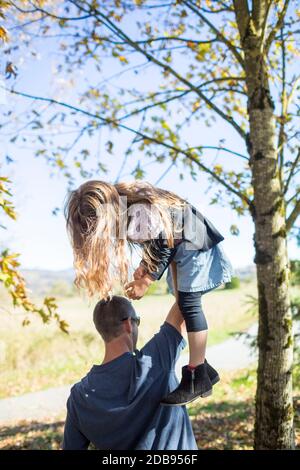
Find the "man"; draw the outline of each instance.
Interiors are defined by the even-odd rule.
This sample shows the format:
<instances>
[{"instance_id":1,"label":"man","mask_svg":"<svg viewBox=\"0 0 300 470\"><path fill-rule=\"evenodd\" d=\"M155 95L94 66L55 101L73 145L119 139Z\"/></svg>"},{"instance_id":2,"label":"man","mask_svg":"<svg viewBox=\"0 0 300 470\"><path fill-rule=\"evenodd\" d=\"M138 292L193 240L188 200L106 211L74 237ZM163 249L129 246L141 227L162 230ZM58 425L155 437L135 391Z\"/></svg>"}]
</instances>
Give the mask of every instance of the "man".
<instances>
[{"instance_id":1,"label":"man","mask_svg":"<svg viewBox=\"0 0 300 470\"><path fill-rule=\"evenodd\" d=\"M172 307L158 333L140 350L136 349L138 334L139 319L131 302L126 297L114 296L109 300L98 302L94 310L93 318L95 326L105 343L105 355L101 365L94 365L86 376L72 387L67 404L67 416L65 424L63 450L86 449L91 441L99 450L193 450L197 448L190 421L185 406L164 406L159 403L163 397L178 386L178 381L175 375L174 367L181 350L187 345L182 335L184 330L184 321L176 302Z\"/></svg>"}]
</instances>

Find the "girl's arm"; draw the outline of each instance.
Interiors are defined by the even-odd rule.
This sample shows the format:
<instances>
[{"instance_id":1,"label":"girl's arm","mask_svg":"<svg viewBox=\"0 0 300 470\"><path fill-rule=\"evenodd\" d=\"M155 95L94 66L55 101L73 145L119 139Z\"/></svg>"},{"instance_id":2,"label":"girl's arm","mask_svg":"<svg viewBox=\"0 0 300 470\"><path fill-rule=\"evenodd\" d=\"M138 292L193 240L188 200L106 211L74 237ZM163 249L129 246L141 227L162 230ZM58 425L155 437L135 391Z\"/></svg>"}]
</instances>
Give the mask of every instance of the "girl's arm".
<instances>
[{"instance_id":1,"label":"girl's arm","mask_svg":"<svg viewBox=\"0 0 300 470\"><path fill-rule=\"evenodd\" d=\"M140 266L144 267L149 275L155 280L159 280L171 262L176 252L176 247L171 248L167 246L167 242L160 237L160 238L149 241L149 248L151 253L160 260L157 264L155 272L149 272L143 258L140 264Z\"/></svg>"},{"instance_id":2,"label":"girl's arm","mask_svg":"<svg viewBox=\"0 0 300 470\"><path fill-rule=\"evenodd\" d=\"M173 249L168 248L168 251L166 248L163 250L161 250L159 255L160 257L160 261L157 266L157 271L151 272L147 269L147 265L143 258L138 267L135 271L133 276L135 280L139 280L140 279L147 274L152 277L153 281L158 280L162 277L163 273L169 264L170 264L174 254ZM157 253L159 249L159 247L157 247L156 252Z\"/></svg>"},{"instance_id":3,"label":"girl's arm","mask_svg":"<svg viewBox=\"0 0 300 470\"><path fill-rule=\"evenodd\" d=\"M130 219L127 230L127 236L129 240L135 241L147 246L148 249L155 259L160 259L158 260L155 272L150 272L147 268L147 266L143 259L140 264L140 268L145 268L136 270L134 278L137 280L141 278L142 275L149 274L154 281L161 278L165 270L171 262L176 250L175 248L169 248L163 237L164 231L164 227L158 210L155 206L148 203L138 203L130 206L128 210L128 215Z\"/></svg>"}]
</instances>

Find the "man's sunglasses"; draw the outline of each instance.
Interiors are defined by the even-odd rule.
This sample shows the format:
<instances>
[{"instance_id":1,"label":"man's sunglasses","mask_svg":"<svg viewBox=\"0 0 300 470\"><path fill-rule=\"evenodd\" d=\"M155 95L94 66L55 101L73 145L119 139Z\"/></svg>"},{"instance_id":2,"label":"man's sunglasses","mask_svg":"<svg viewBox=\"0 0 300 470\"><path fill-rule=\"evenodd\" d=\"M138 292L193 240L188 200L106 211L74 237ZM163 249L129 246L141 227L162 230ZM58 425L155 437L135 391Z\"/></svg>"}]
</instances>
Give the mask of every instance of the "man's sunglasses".
<instances>
[{"instance_id":1,"label":"man's sunglasses","mask_svg":"<svg viewBox=\"0 0 300 470\"><path fill-rule=\"evenodd\" d=\"M126 317L121 320L122 321L124 321L128 319L129 318L137 324L138 327L140 324L140 318L139 316L133 317L129 316L131 317Z\"/></svg>"}]
</instances>

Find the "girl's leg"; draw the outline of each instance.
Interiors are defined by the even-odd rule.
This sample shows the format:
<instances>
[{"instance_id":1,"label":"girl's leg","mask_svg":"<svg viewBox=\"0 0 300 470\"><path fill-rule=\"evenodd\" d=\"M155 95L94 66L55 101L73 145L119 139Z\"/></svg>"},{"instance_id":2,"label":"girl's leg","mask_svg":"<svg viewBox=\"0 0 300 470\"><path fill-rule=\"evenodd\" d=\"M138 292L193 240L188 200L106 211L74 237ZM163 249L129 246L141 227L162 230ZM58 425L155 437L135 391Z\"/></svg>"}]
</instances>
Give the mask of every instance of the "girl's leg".
<instances>
[{"instance_id":1,"label":"girl's leg","mask_svg":"<svg viewBox=\"0 0 300 470\"><path fill-rule=\"evenodd\" d=\"M207 329L203 331L195 332L188 332L189 354L189 367L195 367L200 364L204 363L205 359L206 348L208 332Z\"/></svg>"},{"instance_id":2,"label":"girl's leg","mask_svg":"<svg viewBox=\"0 0 300 470\"><path fill-rule=\"evenodd\" d=\"M178 291L177 284L176 263L171 264L174 292L178 305L185 320L188 335L190 354L190 358L189 365L182 367L182 378L180 383L177 388L168 395L160 402L165 405L183 405L192 401L200 396L203 397L209 396L212 392L212 385L216 383L219 379L217 371L210 366L206 361L205 356L207 337L207 323L202 309L201 300L201 292L184 292Z\"/></svg>"},{"instance_id":3,"label":"girl's leg","mask_svg":"<svg viewBox=\"0 0 300 470\"><path fill-rule=\"evenodd\" d=\"M202 307L202 299L201 292L184 292L178 291L178 304L183 316L185 320L188 336L190 356L189 365L191 367L195 367L200 364L204 364L208 332L208 326Z\"/></svg>"},{"instance_id":4,"label":"girl's leg","mask_svg":"<svg viewBox=\"0 0 300 470\"><path fill-rule=\"evenodd\" d=\"M171 268L174 292L175 297L181 311L185 319L188 334L189 352L189 366L195 366L204 362L207 340L208 326L202 309L201 300L201 292L193 293L178 292L177 281L177 268L176 264L173 260L171 263ZM186 310L188 311L189 318L185 314Z\"/></svg>"}]
</instances>

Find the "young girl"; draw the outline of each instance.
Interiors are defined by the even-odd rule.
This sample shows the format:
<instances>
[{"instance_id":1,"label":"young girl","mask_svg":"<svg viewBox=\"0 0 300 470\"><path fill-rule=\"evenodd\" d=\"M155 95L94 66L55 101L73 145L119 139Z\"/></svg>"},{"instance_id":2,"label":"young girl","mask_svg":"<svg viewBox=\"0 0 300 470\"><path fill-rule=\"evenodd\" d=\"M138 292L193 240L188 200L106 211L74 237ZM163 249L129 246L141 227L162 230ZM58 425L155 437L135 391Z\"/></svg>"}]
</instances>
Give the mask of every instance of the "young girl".
<instances>
[{"instance_id":1,"label":"young girl","mask_svg":"<svg viewBox=\"0 0 300 470\"><path fill-rule=\"evenodd\" d=\"M224 238L207 218L188 202L172 192L157 188L146 182L118 183L114 185L101 181L88 181L70 194L65 207L65 215L74 253L74 265L76 273L75 284L79 287L86 287L90 295L97 293L102 299L111 296L114 280L119 279L129 299L141 299L153 281L160 279L167 268L167 281L170 291L175 295L186 324L190 355L189 364L182 368L182 378L178 387L161 401L164 405L183 405L199 397L206 397L212 393L212 386L220 380L217 371L206 362L205 355L207 336L207 324L201 305L201 298L203 294L230 280L233 273L232 265L219 244ZM131 248L137 245L141 246L143 250L142 261L134 273L134 281L128 282L129 255L127 247Z\"/></svg>"}]
</instances>

